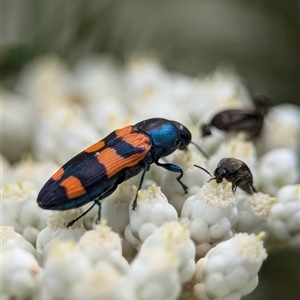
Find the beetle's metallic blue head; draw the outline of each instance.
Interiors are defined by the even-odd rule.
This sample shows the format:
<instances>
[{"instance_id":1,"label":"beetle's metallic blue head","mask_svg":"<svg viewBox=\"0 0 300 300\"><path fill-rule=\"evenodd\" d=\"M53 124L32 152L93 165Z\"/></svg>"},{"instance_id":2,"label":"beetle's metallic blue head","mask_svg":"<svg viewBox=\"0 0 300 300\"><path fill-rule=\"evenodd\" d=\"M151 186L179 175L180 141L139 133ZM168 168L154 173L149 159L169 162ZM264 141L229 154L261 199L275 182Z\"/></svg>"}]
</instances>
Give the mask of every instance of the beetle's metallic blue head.
<instances>
[{"instance_id":1,"label":"beetle's metallic blue head","mask_svg":"<svg viewBox=\"0 0 300 300\"><path fill-rule=\"evenodd\" d=\"M166 156L178 149L182 150L186 149L191 142L191 134L189 130L184 126L176 121L172 121L160 118L153 118L141 122L135 125L134 128L137 131L145 133L151 140L153 144L153 151L157 158Z\"/></svg>"}]
</instances>

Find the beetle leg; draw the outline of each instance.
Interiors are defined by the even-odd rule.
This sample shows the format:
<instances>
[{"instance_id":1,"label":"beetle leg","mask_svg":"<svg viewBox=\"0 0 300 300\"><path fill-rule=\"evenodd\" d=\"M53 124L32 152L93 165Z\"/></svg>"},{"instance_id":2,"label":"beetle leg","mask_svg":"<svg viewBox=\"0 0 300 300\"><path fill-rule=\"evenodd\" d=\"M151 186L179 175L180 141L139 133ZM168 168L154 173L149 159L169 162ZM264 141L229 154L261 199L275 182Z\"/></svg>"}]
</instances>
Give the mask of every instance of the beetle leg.
<instances>
[{"instance_id":1,"label":"beetle leg","mask_svg":"<svg viewBox=\"0 0 300 300\"><path fill-rule=\"evenodd\" d=\"M71 221L67 224L67 228L72 227L70 226L74 226L72 225L82 217L88 213L97 203L96 200L91 206L90 208L89 208L78 217L75 219Z\"/></svg>"},{"instance_id":2,"label":"beetle leg","mask_svg":"<svg viewBox=\"0 0 300 300\"><path fill-rule=\"evenodd\" d=\"M237 188L241 182L243 180L239 178L237 178L237 179L233 181L232 186L232 191L234 195L235 193L237 189Z\"/></svg>"},{"instance_id":3,"label":"beetle leg","mask_svg":"<svg viewBox=\"0 0 300 300\"><path fill-rule=\"evenodd\" d=\"M101 200L107 197L113 193L116 189L118 185L119 184L115 184L111 189L102 194L97 198L93 200L94 202L91 206L90 208L89 208L78 217L67 224L67 228L71 226L77 221L85 215L97 204L99 208L98 209L98 216L96 222L96 224L99 224L101 217L101 205L100 200Z\"/></svg>"},{"instance_id":4,"label":"beetle leg","mask_svg":"<svg viewBox=\"0 0 300 300\"><path fill-rule=\"evenodd\" d=\"M255 193L257 193L257 191L254 187L252 183L251 185L251 190L252 194Z\"/></svg>"},{"instance_id":5,"label":"beetle leg","mask_svg":"<svg viewBox=\"0 0 300 300\"><path fill-rule=\"evenodd\" d=\"M143 183L146 172L149 171L150 167L150 165L146 165L144 168L140 181L137 192L136 193L135 198L132 205L132 210L136 210L135 209L137 205L137 202L138 192L141 188Z\"/></svg>"},{"instance_id":6,"label":"beetle leg","mask_svg":"<svg viewBox=\"0 0 300 300\"><path fill-rule=\"evenodd\" d=\"M186 195L188 191L188 188L181 180L184 174L183 170L178 166L176 165L167 163L165 164L159 163L157 160L156 165L157 165L164 168L169 171L174 172L180 173L180 174L176 179L182 187L185 193Z\"/></svg>"}]
</instances>

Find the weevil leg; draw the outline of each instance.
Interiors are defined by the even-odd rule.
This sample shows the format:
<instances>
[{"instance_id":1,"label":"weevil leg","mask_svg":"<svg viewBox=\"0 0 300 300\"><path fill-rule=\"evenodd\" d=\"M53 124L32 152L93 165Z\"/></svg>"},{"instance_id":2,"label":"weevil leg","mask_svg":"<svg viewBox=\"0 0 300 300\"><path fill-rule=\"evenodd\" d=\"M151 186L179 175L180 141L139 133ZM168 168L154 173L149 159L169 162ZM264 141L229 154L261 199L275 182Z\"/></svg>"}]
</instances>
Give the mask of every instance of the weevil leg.
<instances>
[{"instance_id":1,"label":"weevil leg","mask_svg":"<svg viewBox=\"0 0 300 300\"><path fill-rule=\"evenodd\" d=\"M100 200L101 200L107 197L113 193L116 189L118 185L119 184L115 184L111 189L102 194L97 198L93 200L94 202L91 206L90 208L89 208L78 217L67 224L67 228L71 226L77 221L89 212L96 204L99 206L98 211L98 216L96 222L98 224L99 224L101 217L101 205Z\"/></svg>"},{"instance_id":2,"label":"weevil leg","mask_svg":"<svg viewBox=\"0 0 300 300\"><path fill-rule=\"evenodd\" d=\"M243 180L239 178L235 180L234 180L232 184L232 191L235 195L235 193L237 189L237 188L241 182Z\"/></svg>"},{"instance_id":3,"label":"weevil leg","mask_svg":"<svg viewBox=\"0 0 300 300\"><path fill-rule=\"evenodd\" d=\"M252 193L257 193L257 191L254 187L252 183L251 185L251 193L254 194Z\"/></svg>"},{"instance_id":4,"label":"weevil leg","mask_svg":"<svg viewBox=\"0 0 300 300\"><path fill-rule=\"evenodd\" d=\"M137 202L138 192L141 188L143 183L146 172L149 171L150 167L150 165L146 165L144 168L140 181L137 192L136 193L135 198L132 205L132 210L135 210L137 205Z\"/></svg>"},{"instance_id":5,"label":"weevil leg","mask_svg":"<svg viewBox=\"0 0 300 300\"><path fill-rule=\"evenodd\" d=\"M173 164L169 164L169 163L164 164L157 162L156 163L157 165L164 168L169 171L174 172L180 173L180 174L176 179L182 187L186 195L187 191L188 193L188 188L181 180L184 174L183 170L178 166Z\"/></svg>"}]
</instances>

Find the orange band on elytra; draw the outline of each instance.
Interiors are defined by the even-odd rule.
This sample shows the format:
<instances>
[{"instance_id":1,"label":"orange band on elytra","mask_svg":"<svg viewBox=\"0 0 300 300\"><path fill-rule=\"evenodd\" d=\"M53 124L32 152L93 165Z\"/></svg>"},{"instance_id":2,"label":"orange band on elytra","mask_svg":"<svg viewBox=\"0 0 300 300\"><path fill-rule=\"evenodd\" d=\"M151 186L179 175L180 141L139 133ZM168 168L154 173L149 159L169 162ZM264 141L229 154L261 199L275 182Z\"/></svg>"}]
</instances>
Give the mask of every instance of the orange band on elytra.
<instances>
[{"instance_id":1,"label":"orange band on elytra","mask_svg":"<svg viewBox=\"0 0 300 300\"><path fill-rule=\"evenodd\" d=\"M131 134L122 139L127 142L131 142L130 144L142 150L141 152L125 157L118 155L115 149L109 147L100 152L97 156L98 161L105 167L107 177L109 178L111 177L121 170L125 168L134 166L141 161L142 161L149 151L151 147L149 143L149 139L146 137L138 133L134 133L136 134Z\"/></svg>"},{"instance_id":2,"label":"orange band on elytra","mask_svg":"<svg viewBox=\"0 0 300 300\"><path fill-rule=\"evenodd\" d=\"M60 186L62 186L66 189L66 193L68 198L71 199L78 197L86 193L86 191L84 187L82 185L81 181L77 178L73 176L70 176L64 180L60 183Z\"/></svg>"},{"instance_id":3,"label":"orange band on elytra","mask_svg":"<svg viewBox=\"0 0 300 300\"><path fill-rule=\"evenodd\" d=\"M86 152L87 152L87 153L99 151L105 144L106 143L102 140L92 145L83 151Z\"/></svg>"},{"instance_id":4,"label":"orange band on elytra","mask_svg":"<svg viewBox=\"0 0 300 300\"><path fill-rule=\"evenodd\" d=\"M56 181L60 179L64 173L64 169L62 168L60 168L52 177L52 179Z\"/></svg>"},{"instance_id":5,"label":"orange band on elytra","mask_svg":"<svg viewBox=\"0 0 300 300\"><path fill-rule=\"evenodd\" d=\"M115 131L115 135L118 137L122 137L131 133L132 131L133 126L131 125L129 125L125 127L117 130Z\"/></svg>"}]
</instances>

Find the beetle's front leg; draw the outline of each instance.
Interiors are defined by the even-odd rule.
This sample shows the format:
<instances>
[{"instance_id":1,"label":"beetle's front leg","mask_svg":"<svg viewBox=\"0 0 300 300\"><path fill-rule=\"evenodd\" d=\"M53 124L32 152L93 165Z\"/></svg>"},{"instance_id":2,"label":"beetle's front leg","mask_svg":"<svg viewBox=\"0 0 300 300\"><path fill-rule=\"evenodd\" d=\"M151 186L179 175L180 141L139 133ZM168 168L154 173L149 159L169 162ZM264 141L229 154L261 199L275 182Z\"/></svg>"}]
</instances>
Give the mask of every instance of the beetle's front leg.
<instances>
[{"instance_id":1,"label":"beetle's front leg","mask_svg":"<svg viewBox=\"0 0 300 300\"><path fill-rule=\"evenodd\" d=\"M180 173L180 174L176 179L182 187L185 193L186 195L188 191L188 188L181 180L184 174L183 170L178 166L174 164L165 163L167 164L165 164L159 163L157 160L156 165L157 165L164 168L169 171L173 172Z\"/></svg>"}]
</instances>

